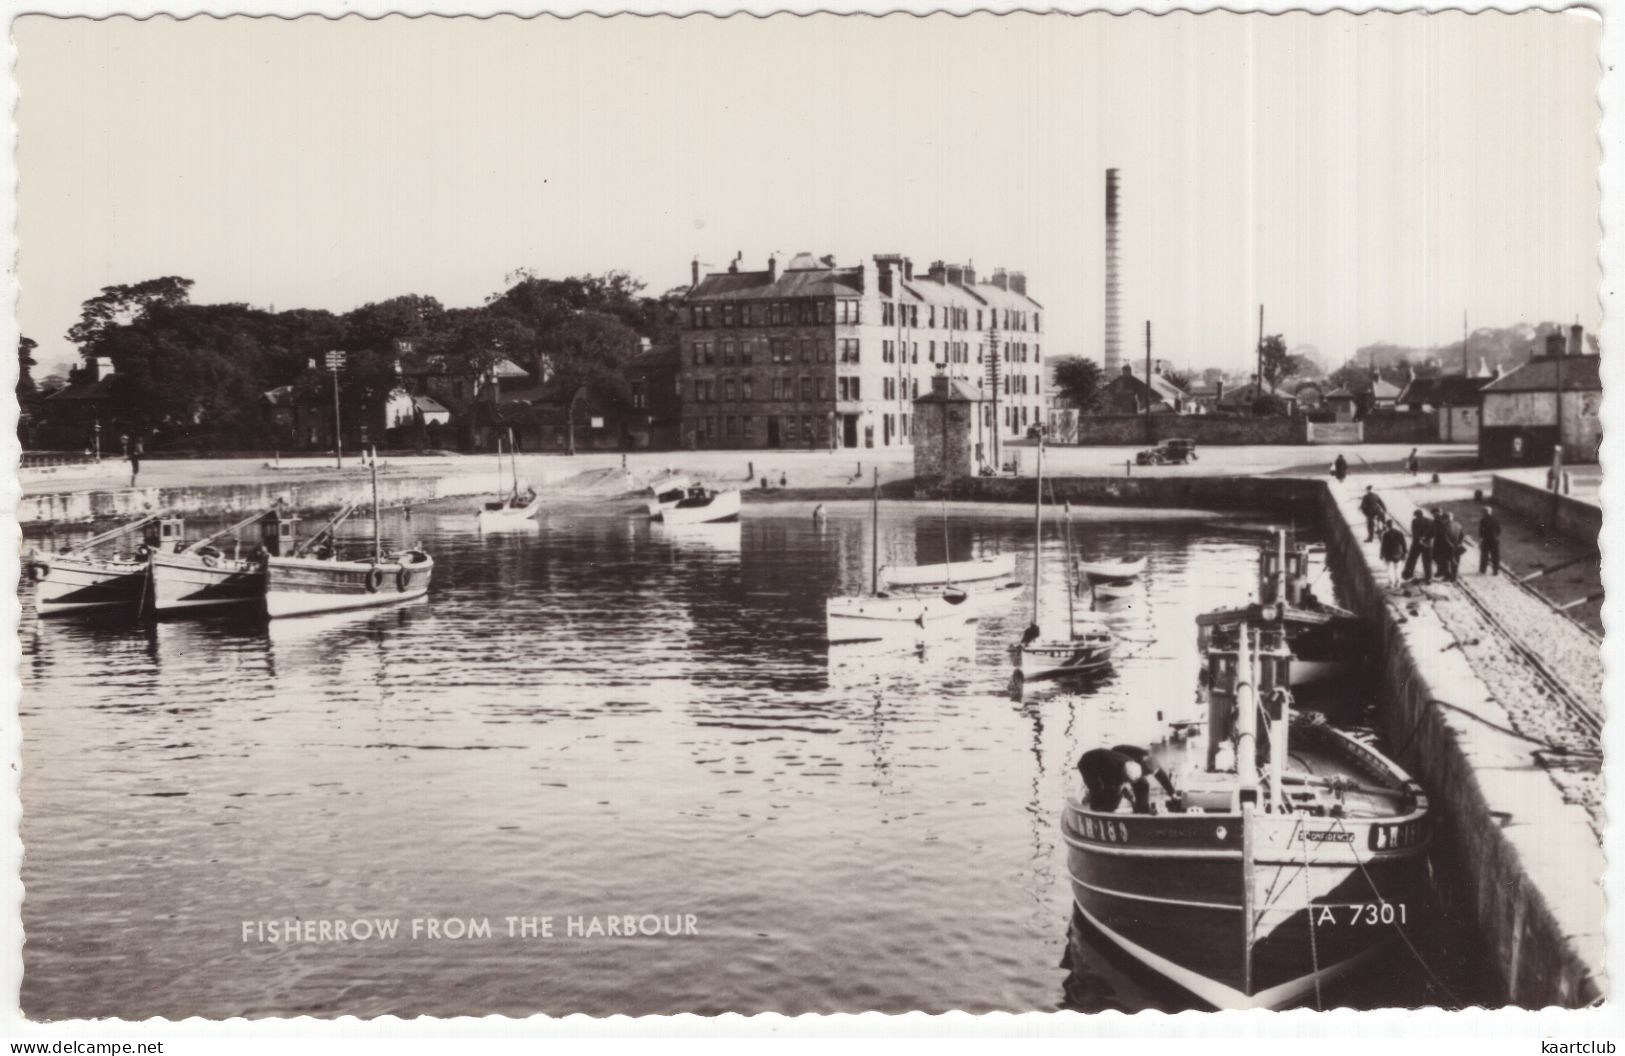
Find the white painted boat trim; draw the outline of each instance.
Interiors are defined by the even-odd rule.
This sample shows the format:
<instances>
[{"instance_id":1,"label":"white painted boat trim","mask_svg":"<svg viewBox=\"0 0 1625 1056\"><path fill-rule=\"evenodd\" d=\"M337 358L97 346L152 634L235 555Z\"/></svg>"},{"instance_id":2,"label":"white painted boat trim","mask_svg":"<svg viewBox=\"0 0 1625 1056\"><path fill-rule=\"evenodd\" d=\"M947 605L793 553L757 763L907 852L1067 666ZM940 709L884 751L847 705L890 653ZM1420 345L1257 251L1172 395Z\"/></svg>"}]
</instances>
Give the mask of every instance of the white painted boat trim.
<instances>
[{"instance_id":1,"label":"white painted boat trim","mask_svg":"<svg viewBox=\"0 0 1625 1056\"><path fill-rule=\"evenodd\" d=\"M380 592L369 594L327 593L312 593L288 591L269 591L264 595L267 615L274 618L279 617L306 615L388 605L420 598L426 595L429 589L426 585L421 588L404 592Z\"/></svg>"},{"instance_id":2,"label":"white painted boat trim","mask_svg":"<svg viewBox=\"0 0 1625 1056\"><path fill-rule=\"evenodd\" d=\"M1240 912L1244 910L1244 905L1175 899L1125 892L1094 885L1084 881L1069 869L1069 875L1074 882L1080 886L1099 893L1118 898L1169 905Z\"/></svg>"}]
</instances>

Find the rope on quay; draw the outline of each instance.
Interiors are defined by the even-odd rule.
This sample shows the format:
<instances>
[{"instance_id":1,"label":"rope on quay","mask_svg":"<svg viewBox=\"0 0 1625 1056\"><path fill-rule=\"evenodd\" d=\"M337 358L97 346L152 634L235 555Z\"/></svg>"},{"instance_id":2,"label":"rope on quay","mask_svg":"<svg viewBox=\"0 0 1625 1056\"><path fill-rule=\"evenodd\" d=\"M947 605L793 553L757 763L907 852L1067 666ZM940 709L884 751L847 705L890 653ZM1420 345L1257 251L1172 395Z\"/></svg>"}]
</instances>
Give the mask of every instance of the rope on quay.
<instances>
[{"instance_id":1,"label":"rope on quay","mask_svg":"<svg viewBox=\"0 0 1625 1056\"><path fill-rule=\"evenodd\" d=\"M1438 975L1412 942L1399 922L1398 915L1395 915L1391 924L1413 957L1433 982L1450 1000L1455 1008L1465 1007L1464 1003ZM1351 843L1347 845L1356 864L1371 890L1378 900L1380 906L1386 906L1390 904L1384 896ZM1341 818L1335 819L1339 831L1348 832Z\"/></svg>"}]
</instances>

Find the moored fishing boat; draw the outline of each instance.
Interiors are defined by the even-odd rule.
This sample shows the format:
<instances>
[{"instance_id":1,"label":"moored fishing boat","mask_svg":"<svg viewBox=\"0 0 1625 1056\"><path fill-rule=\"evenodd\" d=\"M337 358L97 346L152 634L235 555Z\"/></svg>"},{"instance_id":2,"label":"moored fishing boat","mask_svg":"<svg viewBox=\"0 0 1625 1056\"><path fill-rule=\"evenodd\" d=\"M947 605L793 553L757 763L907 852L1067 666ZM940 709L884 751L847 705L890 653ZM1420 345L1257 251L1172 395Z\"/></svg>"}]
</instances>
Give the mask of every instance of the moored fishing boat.
<instances>
[{"instance_id":1,"label":"moored fishing boat","mask_svg":"<svg viewBox=\"0 0 1625 1056\"><path fill-rule=\"evenodd\" d=\"M433 558L418 546L386 554L381 543L376 468L374 460L372 481L373 531L373 554L366 560L341 560L336 553L336 529L355 511L357 503L347 504L323 530L286 557L268 557L266 563L265 606L267 615L274 618L391 604L423 596L428 590L434 566Z\"/></svg>"},{"instance_id":2,"label":"moored fishing boat","mask_svg":"<svg viewBox=\"0 0 1625 1056\"><path fill-rule=\"evenodd\" d=\"M280 554L292 539L293 527L299 519L282 513L283 503L281 499L270 507L259 511L222 530L171 553L161 549L150 555L154 610L159 613L257 603L265 591L265 557ZM260 525L261 538L253 553L245 557L236 551L230 556L214 544L216 540L254 524Z\"/></svg>"},{"instance_id":3,"label":"moored fishing boat","mask_svg":"<svg viewBox=\"0 0 1625 1056\"><path fill-rule=\"evenodd\" d=\"M728 522L738 519L741 506L741 496L738 490L713 491L700 486L692 486L681 500L669 507L663 507L659 518L669 525L679 525Z\"/></svg>"},{"instance_id":4,"label":"moored fishing boat","mask_svg":"<svg viewBox=\"0 0 1625 1056\"><path fill-rule=\"evenodd\" d=\"M1361 662L1367 647L1366 627L1356 614L1315 596L1308 572L1308 548L1300 544L1289 545L1285 529L1273 528L1271 540L1260 546L1258 597L1262 603L1276 605L1294 658L1291 671L1292 685L1300 689L1331 681L1344 676ZM1211 629L1232 625L1248 613L1245 607L1215 611L1197 616L1199 648L1205 648Z\"/></svg>"},{"instance_id":5,"label":"moored fishing boat","mask_svg":"<svg viewBox=\"0 0 1625 1056\"><path fill-rule=\"evenodd\" d=\"M1280 1007L1297 1003L1382 953L1407 925L1420 923L1430 831L1428 797L1402 769L1372 748L1313 716L1295 716L1288 685L1291 654L1278 613L1263 608L1260 625L1242 622L1211 638L1204 662L1209 703L1207 766L1188 754L1170 795L1139 775L1134 792L1141 812L1123 813L1119 787L1104 783L1067 798L1061 818L1074 904L1086 922L1147 968L1217 1008Z\"/></svg>"},{"instance_id":6,"label":"moored fishing boat","mask_svg":"<svg viewBox=\"0 0 1625 1056\"><path fill-rule=\"evenodd\" d=\"M177 544L184 527L180 520L154 513L99 534L58 554L33 553L28 560L29 574L35 585L35 606L38 616L57 615L113 606L140 606L145 599L150 575L150 557L155 551ZM130 553L96 554L98 548L145 529L142 540Z\"/></svg>"},{"instance_id":7,"label":"moored fishing boat","mask_svg":"<svg viewBox=\"0 0 1625 1056\"><path fill-rule=\"evenodd\" d=\"M1100 674L1110 667L1116 647L1116 635L1104 620L1092 614L1079 618L1075 609L1070 514L1068 505L1065 537L1068 578L1068 625L1066 634L1045 634L1040 617L1043 526L1043 442L1041 438L1037 444L1034 534L1032 621L1019 642L1011 645L1009 651L1014 669L1011 678L1011 690L1018 695L1031 681L1074 675Z\"/></svg>"}]
</instances>

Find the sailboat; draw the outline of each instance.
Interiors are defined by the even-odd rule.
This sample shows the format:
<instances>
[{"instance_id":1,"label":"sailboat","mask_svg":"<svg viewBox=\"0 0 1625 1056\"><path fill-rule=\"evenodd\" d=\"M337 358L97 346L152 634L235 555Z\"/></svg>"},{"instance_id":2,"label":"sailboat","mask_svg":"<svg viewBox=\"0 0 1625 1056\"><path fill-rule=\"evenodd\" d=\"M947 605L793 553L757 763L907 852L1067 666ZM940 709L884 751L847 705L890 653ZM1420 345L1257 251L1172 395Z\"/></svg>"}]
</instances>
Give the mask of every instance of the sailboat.
<instances>
[{"instance_id":1,"label":"sailboat","mask_svg":"<svg viewBox=\"0 0 1625 1056\"><path fill-rule=\"evenodd\" d=\"M1205 657L1209 702L1207 763L1188 756L1184 772L1174 771L1171 796L1147 781L1146 813L1120 813L1117 792L1067 797L1061 821L1075 906L1088 923L1141 964L1217 1008L1284 1007L1321 994L1321 987L1371 961L1422 916L1431 828L1427 795L1396 763L1313 714L1295 715L1289 686L1292 659L1278 605L1258 605L1209 639Z\"/></svg>"},{"instance_id":2,"label":"sailboat","mask_svg":"<svg viewBox=\"0 0 1625 1056\"><path fill-rule=\"evenodd\" d=\"M150 573L150 557L154 552L177 545L183 531L183 522L156 512L98 534L58 554L33 553L28 562L29 574L35 585L35 603L37 615L48 616L118 605L139 605L145 600ZM129 553L99 554L94 551L108 543L128 536L143 530L142 541Z\"/></svg>"},{"instance_id":3,"label":"sailboat","mask_svg":"<svg viewBox=\"0 0 1625 1056\"><path fill-rule=\"evenodd\" d=\"M890 595L938 596L947 591L964 591L980 610L990 610L999 603L1011 600L1021 592L1025 585L1014 578L1015 558L1012 553L960 562L948 560L938 564L906 566L885 565L879 571L879 581ZM944 491L941 516L944 558L951 557L947 512L947 497Z\"/></svg>"},{"instance_id":4,"label":"sailboat","mask_svg":"<svg viewBox=\"0 0 1625 1056\"><path fill-rule=\"evenodd\" d=\"M936 592L920 595L896 594L880 590L878 516L879 482L877 469L874 476L871 534L871 591L868 595L828 598L826 604L826 634L831 646L873 642L887 642L914 647L925 644L933 635L976 620L976 613L967 593L949 585Z\"/></svg>"},{"instance_id":5,"label":"sailboat","mask_svg":"<svg viewBox=\"0 0 1625 1056\"><path fill-rule=\"evenodd\" d=\"M512 477L512 488L510 493L496 499L486 501L478 514L478 523L481 531L486 531L526 525L537 514L540 503L540 496L533 487L522 495L519 489L516 454L516 448L510 428L507 437ZM498 470L500 487L502 441L498 438Z\"/></svg>"},{"instance_id":6,"label":"sailboat","mask_svg":"<svg viewBox=\"0 0 1625 1056\"><path fill-rule=\"evenodd\" d=\"M285 522L279 515L284 502L280 499L270 507L255 511L243 519L176 552L156 551L151 555L154 610L160 613L258 602L265 590L265 554L275 552L275 543L246 557L236 553L229 556L214 544L216 540L233 535L252 524L273 525ZM267 541L275 538L274 532Z\"/></svg>"},{"instance_id":7,"label":"sailboat","mask_svg":"<svg viewBox=\"0 0 1625 1056\"><path fill-rule=\"evenodd\" d=\"M1074 564L1071 549L1070 514L1066 536L1068 577L1068 629L1065 635L1045 635L1040 619L1043 524L1043 443L1041 438L1037 445L1035 503L1032 622L1019 642L1010 646L1010 655L1015 668L1011 679L1013 690L1018 690L1031 680L1098 673L1110 667L1116 644L1116 636L1101 618L1091 615L1079 619L1075 609L1073 585L1070 581Z\"/></svg>"},{"instance_id":8,"label":"sailboat","mask_svg":"<svg viewBox=\"0 0 1625 1056\"><path fill-rule=\"evenodd\" d=\"M373 550L370 560L340 560L336 552L336 530L355 510L359 503L349 502L322 530L287 557L267 557L265 600L266 612L272 618L391 604L423 596L428 590L434 566L433 560L419 545L387 555L382 549L376 454L371 462L372 476Z\"/></svg>"}]
</instances>

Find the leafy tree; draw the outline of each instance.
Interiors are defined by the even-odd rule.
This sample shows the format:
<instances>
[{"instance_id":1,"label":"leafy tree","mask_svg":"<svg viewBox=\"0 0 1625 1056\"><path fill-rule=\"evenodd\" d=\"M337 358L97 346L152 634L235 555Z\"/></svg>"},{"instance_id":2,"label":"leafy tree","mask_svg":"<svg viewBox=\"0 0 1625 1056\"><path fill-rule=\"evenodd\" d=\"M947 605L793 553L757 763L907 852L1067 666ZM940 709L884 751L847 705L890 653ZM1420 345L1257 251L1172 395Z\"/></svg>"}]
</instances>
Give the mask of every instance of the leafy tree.
<instances>
[{"instance_id":1,"label":"leafy tree","mask_svg":"<svg viewBox=\"0 0 1625 1056\"><path fill-rule=\"evenodd\" d=\"M1087 413L1096 410L1104 394L1104 385L1101 368L1094 360L1080 357L1067 357L1056 362L1054 374L1055 382L1061 396L1081 412Z\"/></svg>"},{"instance_id":2,"label":"leafy tree","mask_svg":"<svg viewBox=\"0 0 1625 1056\"><path fill-rule=\"evenodd\" d=\"M38 345L33 339L20 335L18 348L19 360L19 370L16 394L20 405L26 404L37 392L36 386L31 374L32 368L37 364L33 354Z\"/></svg>"},{"instance_id":3,"label":"leafy tree","mask_svg":"<svg viewBox=\"0 0 1625 1056\"><path fill-rule=\"evenodd\" d=\"M1283 335L1277 334L1265 337L1260 348L1260 363L1264 383L1274 390L1282 379L1290 374L1290 358Z\"/></svg>"},{"instance_id":4,"label":"leafy tree","mask_svg":"<svg viewBox=\"0 0 1625 1056\"><path fill-rule=\"evenodd\" d=\"M154 308L173 307L187 303L193 280L170 276L132 284L103 287L100 294L82 303L81 318L67 333L68 339L79 346L86 358L97 354L95 348L102 336L111 329L137 321Z\"/></svg>"}]
</instances>

